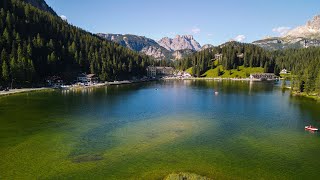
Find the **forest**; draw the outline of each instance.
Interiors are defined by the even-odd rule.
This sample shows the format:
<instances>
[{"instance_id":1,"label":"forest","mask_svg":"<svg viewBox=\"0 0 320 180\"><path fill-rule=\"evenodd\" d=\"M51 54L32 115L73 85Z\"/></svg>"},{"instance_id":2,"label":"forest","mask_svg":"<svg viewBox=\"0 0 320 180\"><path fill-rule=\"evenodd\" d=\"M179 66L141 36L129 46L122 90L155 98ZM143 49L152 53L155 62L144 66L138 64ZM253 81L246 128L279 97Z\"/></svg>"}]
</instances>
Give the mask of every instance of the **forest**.
<instances>
[{"instance_id":1,"label":"forest","mask_svg":"<svg viewBox=\"0 0 320 180\"><path fill-rule=\"evenodd\" d=\"M307 94L315 94L320 96L320 47L308 47L310 48L298 49L288 49L283 51L279 51L275 52L276 56L276 62L277 66L281 67L286 68L292 72L292 76L291 81L293 90L297 92L303 92Z\"/></svg>"},{"instance_id":2,"label":"forest","mask_svg":"<svg viewBox=\"0 0 320 180\"><path fill-rule=\"evenodd\" d=\"M207 49L196 53L176 63L176 69L185 70L192 67L192 74L197 77L201 77L202 74L208 70L216 68L217 65L222 65L224 69L228 70L232 69L236 69L240 66L249 67L262 67L266 73L272 73L279 75L281 69L287 68L292 74L291 79L293 91L309 94L315 94L320 96L320 47L312 47L301 49L292 49L273 51L269 51L255 45L236 42L229 42L220 46ZM216 63L216 54L221 54L222 58Z\"/></svg>"},{"instance_id":3,"label":"forest","mask_svg":"<svg viewBox=\"0 0 320 180\"><path fill-rule=\"evenodd\" d=\"M222 65L224 69L228 70L232 69L236 69L240 66L249 67L263 67L265 72L274 72L279 73L280 68L276 66L275 61L275 57L273 53L265 50L255 45L251 44L241 43L232 41L224 44L217 47L209 48L202 51L196 53L180 61L176 65L178 69L185 70L193 66L193 75L199 77L205 72L210 69L214 69L217 65L215 62L216 58L215 55L220 54L223 56L219 59L218 65Z\"/></svg>"},{"instance_id":4,"label":"forest","mask_svg":"<svg viewBox=\"0 0 320 180\"><path fill-rule=\"evenodd\" d=\"M54 76L59 76L66 80L71 81L79 72L92 73L97 74L102 81L106 80L125 79L135 76L139 77L145 75L145 68L154 61L147 56L138 53L111 42L102 39L93 34L85 31L68 23L57 16L48 12L42 11L20 0L2 0L0 4L0 49L1 53L0 66L0 83L5 86L9 83L13 82L18 86L32 86L44 82L47 77Z\"/></svg>"},{"instance_id":5,"label":"forest","mask_svg":"<svg viewBox=\"0 0 320 180\"><path fill-rule=\"evenodd\" d=\"M59 76L67 81L72 82L77 74L82 72L97 74L101 81L105 81L125 79L144 76L148 65L176 66L177 69L184 70L192 67L192 74L197 77L201 77L203 73L218 66L222 66L226 70L236 69L249 67L262 67L264 72L274 73L278 76L281 69L285 68L292 72L292 86L294 91L320 95L320 48L313 47L301 49L291 49L275 51L269 51L252 44L241 43L232 41L219 46L203 50L176 62L160 61L155 61L150 57L123 47L118 44L105 40L91 33L70 24L54 14L36 8L31 5L20 0L1 0L0 6L0 86L7 86L12 83L17 87L37 86L43 84L46 78L53 76ZM217 59L216 55L222 55Z\"/></svg>"}]
</instances>

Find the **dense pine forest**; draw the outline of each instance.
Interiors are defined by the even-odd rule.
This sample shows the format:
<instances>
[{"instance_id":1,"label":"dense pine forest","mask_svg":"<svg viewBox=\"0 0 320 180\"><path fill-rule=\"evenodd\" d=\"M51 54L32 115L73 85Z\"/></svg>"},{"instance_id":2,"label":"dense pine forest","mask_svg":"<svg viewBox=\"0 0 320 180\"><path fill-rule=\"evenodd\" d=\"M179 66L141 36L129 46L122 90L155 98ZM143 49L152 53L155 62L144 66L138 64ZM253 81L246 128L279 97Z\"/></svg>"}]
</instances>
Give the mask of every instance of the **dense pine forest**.
<instances>
[{"instance_id":1,"label":"dense pine forest","mask_svg":"<svg viewBox=\"0 0 320 180\"><path fill-rule=\"evenodd\" d=\"M199 77L205 72L210 69L213 69L217 67L217 65L222 65L224 69L228 70L232 69L236 69L240 66L249 67L263 67L265 72L273 72L276 71L277 73L279 68L275 66L275 58L272 52L267 51L255 45L235 42L229 42L218 47L209 48L194 54L178 62L177 67L183 70L193 67L193 75ZM217 54L222 54L221 59L218 60L215 56ZM218 62L217 64L216 59Z\"/></svg>"},{"instance_id":2,"label":"dense pine forest","mask_svg":"<svg viewBox=\"0 0 320 180\"><path fill-rule=\"evenodd\" d=\"M307 94L311 94L320 96L320 48L313 47L301 49L291 49L280 51L269 51L254 45L235 42L230 42L220 46L207 49L194 54L178 62L176 65L178 69L185 70L192 67L192 72L194 76L201 77L202 74L207 71L215 68L219 65L222 65L224 69L228 70L233 69L237 69L241 66L248 67L259 67L263 68L264 72L279 74L280 70L284 68L291 71L292 75L290 79L292 80L292 87L295 92L303 92ZM222 58L218 61L215 56L217 54L221 54Z\"/></svg>"},{"instance_id":3,"label":"dense pine forest","mask_svg":"<svg viewBox=\"0 0 320 180\"><path fill-rule=\"evenodd\" d=\"M20 0L2 0L0 3L0 45L1 57L0 62L1 66L0 71L0 83L5 86L9 83L14 82L14 84L21 86L29 86L41 83L49 76L57 75L67 80L72 81L75 76L80 72L93 73L97 74L101 80L125 79L131 77L144 75L146 67L152 60L147 56L142 55L113 43L102 39L77 27L70 25L59 17L51 13L40 10Z\"/></svg>"},{"instance_id":4,"label":"dense pine forest","mask_svg":"<svg viewBox=\"0 0 320 180\"><path fill-rule=\"evenodd\" d=\"M46 78L53 76L59 76L70 82L73 81L76 75L81 72L97 74L102 81L120 79L128 79L145 75L146 67L151 64L156 65L168 66L173 66L173 62L161 61L155 62L150 57L138 53L123 47L115 43L104 40L97 36L72 25L63 20L54 13L43 11L21 0L1 0L0 6L0 86L7 86L13 82L16 86L32 86L44 84ZM176 69L185 70L192 67L192 74L197 77L201 77L206 71L222 66L224 70L239 70L239 67L246 68L260 67L265 72L274 73L278 76L281 69L286 68L292 72L292 86L295 91L310 94L316 94L320 95L320 48L291 49L280 51L269 51L252 44L233 42L229 42L217 47L209 48L196 53L175 63ZM220 58L216 57L221 54Z\"/></svg>"},{"instance_id":5,"label":"dense pine forest","mask_svg":"<svg viewBox=\"0 0 320 180\"><path fill-rule=\"evenodd\" d=\"M275 52L276 56L277 56L276 60L277 66L289 69L292 73L292 86L293 90L299 92L303 92L307 94L316 94L320 96L320 47L311 47L303 49L287 49L289 50Z\"/></svg>"}]
</instances>

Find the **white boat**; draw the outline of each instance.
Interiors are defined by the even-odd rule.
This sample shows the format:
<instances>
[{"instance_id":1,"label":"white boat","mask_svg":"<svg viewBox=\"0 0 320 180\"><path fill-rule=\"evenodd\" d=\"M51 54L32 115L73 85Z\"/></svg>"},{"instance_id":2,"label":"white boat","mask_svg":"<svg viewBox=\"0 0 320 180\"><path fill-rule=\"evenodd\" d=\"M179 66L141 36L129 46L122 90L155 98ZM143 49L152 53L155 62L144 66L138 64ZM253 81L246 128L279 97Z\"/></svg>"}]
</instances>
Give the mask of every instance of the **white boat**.
<instances>
[{"instance_id":1,"label":"white boat","mask_svg":"<svg viewBox=\"0 0 320 180\"><path fill-rule=\"evenodd\" d=\"M318 128L312 127L310 124L309 126L305 126L305 130L314 131L318 131Z\"/></svg>"}]
</instances>

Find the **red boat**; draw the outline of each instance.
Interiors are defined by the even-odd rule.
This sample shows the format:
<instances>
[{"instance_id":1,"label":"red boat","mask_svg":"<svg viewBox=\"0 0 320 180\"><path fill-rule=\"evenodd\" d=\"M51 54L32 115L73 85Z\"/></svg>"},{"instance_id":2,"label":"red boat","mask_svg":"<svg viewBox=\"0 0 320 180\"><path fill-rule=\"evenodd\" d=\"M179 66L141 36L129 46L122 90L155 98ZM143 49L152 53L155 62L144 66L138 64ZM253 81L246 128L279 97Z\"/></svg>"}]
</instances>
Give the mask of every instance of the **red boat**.
<instances>
[{"instance_id":1,"label":"red boat","mask_svg":"<svg viewBox=\"0 0 320 180\"><path fill-rule=\"evenodd\" d=\"M305 130L314 131L318 131L318 128L312 127L314 126L308 125L310 126L305 126Z\"/></svg>"}]
</instances>

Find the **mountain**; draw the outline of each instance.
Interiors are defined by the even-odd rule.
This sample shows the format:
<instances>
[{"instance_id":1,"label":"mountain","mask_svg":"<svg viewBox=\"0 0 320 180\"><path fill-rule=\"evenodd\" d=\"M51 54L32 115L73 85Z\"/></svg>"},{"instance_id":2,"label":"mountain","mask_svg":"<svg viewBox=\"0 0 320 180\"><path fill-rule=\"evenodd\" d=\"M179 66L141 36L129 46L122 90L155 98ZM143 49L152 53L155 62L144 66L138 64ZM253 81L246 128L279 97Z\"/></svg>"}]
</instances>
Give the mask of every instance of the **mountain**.
<instances>
[{"instance_id":1,"label":"mountain","mask_svg":"<svg viewBox=\"0 0 320 180\"><path fill-rule=\"evenodd\" d=\"M201 50L201 48L200 44L196 41L192 35L181 35L183 36L177 35L174 39L166 37L158 41L159 44L163 47L170 51L184 50L187 49L197 51Z\"/></svg>"},{"instance_id":2,"label":"mountain","mask_svg":"<svg viewBox=\"0 0 320 180\"><path fill-rule=\"evenodd\" d=\"M174 59L178 60L183 59L183 58L191 55L195 53L196 51L197 53L197 51L189 49L183 49L185 50L180 50L174 51L172 55L174 58Z\"/></svg>"},{"instance_id":3,"label":"mountain","mask_svg":"<svg viewBox=\"0 0 320 180\"><path fill-rule=\"evenodd\" d=\"M286 37L298 38L301 37L313 39L318 38L319 40L320 36L320 15L317 15L311 20L306 23L306 25L300 26L297 27L290 31L286 34Z\"/></svg>"},{"instance_id":4,"label":"mountain","mask_svg":"<svg viewBox=\"0 0 320 180\"><path fill-rule=\"evenodd\" d=\"M214 46L210 44L206 44L201 47L201 51L209 48L213 48Z\"/></svg>"},{"instance_id":5,"label":"mountain","mask_svg":"<svg viewBox=\"0 0 320 180\"><path fill-rule=\"evenodd\" d=\"M173 39L168 38L163 38L158 42L152 39L142 36L133 35L129 34L110 34L98 33L97 35L103 38L117 43L132 50L151 56L157 60L178 60L193 53L202 48L197 41L193 37L189 35L179 36ZM164 43L167 41L164 39L166 39L171 43Z\"/></svg>"},{"instance_id":6,"label":"mountain","mask_svg":"<svg viewBox=\"0 0 320 180\"><path fill-rule=\"evenodd\" d=\"M54 15L57 15L55 11L50 7L48 5L44 0L25 0L25 2L29 3L35 7L41 10L46 11Z\"/></svg>"},{"instance_id":7,"label":"mountain","mask_svg":"<svg viewBox=\"0 0 320 180\"><path fill-rule=\"evenodd\" d=\"M316 15L312 20L308 21L305 25L301 26L299 26L291 30L282 37L269 37L261 40L255 41L252 43L266 49L273 50L286 49L293 48L295 49L300 48L304 48L314 46L320 46L320 15Z\"/></svg>"},{"instance_id":8,"label":"mountain","mask_svg":"<svg viewBox=\"0 0 320 180\"><path fill-rule=\"evenodd\" d=\"M153 57L156 59L162 59L171 58L171 52L166 49L162 47L155 41L149 38L143 37L145 36L140 36L128 34L123 35L121 34L108 34L98 33L97 35L110 41L116 42L122 46L138 52L141 52L145 54Z\"/></svg>"}]
</instances>

